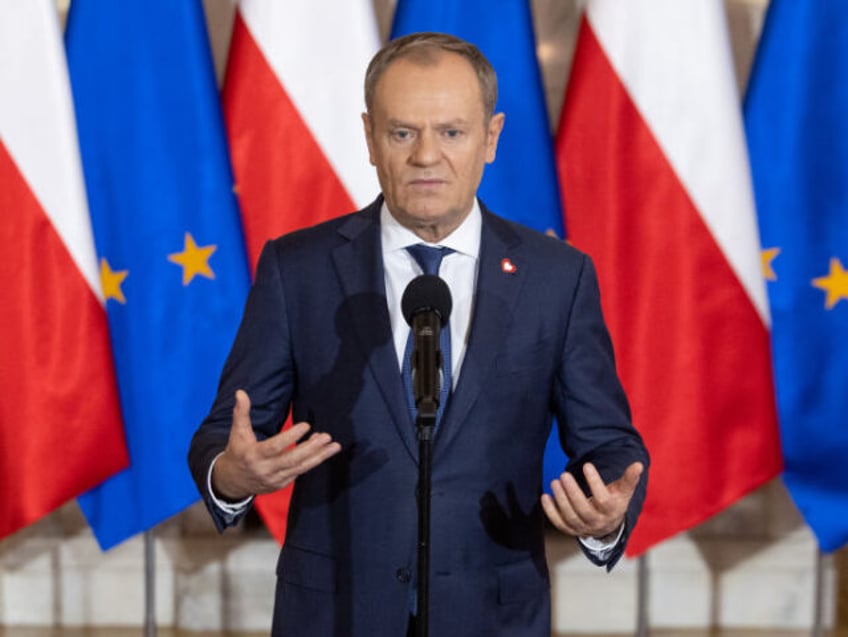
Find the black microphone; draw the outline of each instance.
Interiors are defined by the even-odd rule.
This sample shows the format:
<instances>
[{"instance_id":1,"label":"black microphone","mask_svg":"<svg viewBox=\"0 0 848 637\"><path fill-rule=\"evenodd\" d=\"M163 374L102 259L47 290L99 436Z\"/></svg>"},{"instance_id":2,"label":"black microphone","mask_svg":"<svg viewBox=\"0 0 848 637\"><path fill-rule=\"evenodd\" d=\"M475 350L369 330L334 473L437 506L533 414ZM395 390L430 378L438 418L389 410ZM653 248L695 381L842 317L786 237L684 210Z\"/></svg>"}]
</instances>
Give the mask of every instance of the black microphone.
<instances>
[{"instance_id":1,"label":"black microphone","mask_svg":"<svg viewBox=\"0 0 848 637\"><path fill-rule=\"evenodd\" d=\"M434 424L440 401L440 372L442 364L442 354L440 350L440 330L447 325L452 307L452 298L447 284L436 275L424 274L413 279L404 291L401 302L403 316L411 327L413 338L413 346L411 358L411 367L413 383L413 394L419 417L431 417Z\"/></svg>"}]
</instances>

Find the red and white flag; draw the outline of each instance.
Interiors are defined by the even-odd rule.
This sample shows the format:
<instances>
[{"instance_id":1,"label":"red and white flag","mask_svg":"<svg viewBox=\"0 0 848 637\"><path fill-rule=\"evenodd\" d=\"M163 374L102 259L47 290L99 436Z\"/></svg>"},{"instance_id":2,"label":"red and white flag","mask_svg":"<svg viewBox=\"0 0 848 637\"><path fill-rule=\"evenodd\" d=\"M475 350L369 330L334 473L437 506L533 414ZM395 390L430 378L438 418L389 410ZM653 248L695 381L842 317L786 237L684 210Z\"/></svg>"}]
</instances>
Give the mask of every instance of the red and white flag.
<instances>
[{"instance_id":1,"label":"red and white flag","mask_svg":"<svg viewBox=\"0 0 848 637\"><path fill-rule=\"evenodd\" d=\"M380 44L371 0L336 2L309 0L282 3L277 0L242 0L236 15L223 91L224 111L251 267L255 266L265 240L363 207L379 193L375 170L370 166L360 114L364 111L363 78L368 63ZM278 493L257 498L256 507L269 529L279 541L283 541L291 487Z\"/></svg>"},{"instance_id":2,"label":"red and white flag","mask_svg":"<svg viewBox=\"0 0 848 637\"><path fill-rule=\"evenodd\" d=\"M0 316L0 483L5 487L0 501L0 537L13 533L126 467L128 463L102 294L80 163L69 82L55 3L50 0L5 3L0 28L0 209L0 296L3 310Z\"/></svg>"},{"instance_id":3,"label":"red and white flag","mask_svg":"<svg viewBox=\"0 0 848 637\"><path fill-rule=\"evenodd\" d=\"M627 552L633 555L708 518L780 473L781 463L769 353L769 317L759 254L759 243L740 108L723 4L672 0L589 0L580 28L578 42L558 132L557 154L569 239L592 256L598 267L605 314L614 340L620 372L632 405L634 422L644 436L652 461L647 500Z\"/></svg>"}]
</instances>

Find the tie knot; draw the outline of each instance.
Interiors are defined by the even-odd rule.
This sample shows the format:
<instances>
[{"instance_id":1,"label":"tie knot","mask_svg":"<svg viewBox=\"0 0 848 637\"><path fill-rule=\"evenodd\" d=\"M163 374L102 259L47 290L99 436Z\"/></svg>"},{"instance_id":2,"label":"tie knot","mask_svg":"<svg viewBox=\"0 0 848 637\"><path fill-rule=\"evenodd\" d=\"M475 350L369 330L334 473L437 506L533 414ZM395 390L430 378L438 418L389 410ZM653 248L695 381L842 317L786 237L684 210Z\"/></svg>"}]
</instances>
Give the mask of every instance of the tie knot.
<instances>
[{"instance_id":1,"label":"tie knot","mask_svg":"<svg viewBox=\"0 0 848 637\"><path fill-rule=\"evenodd\" d=\"M453 249L439 246L439 247L428 246L423 244L417 244L406 247L406 249L413 257L422 269L425 274L437 275L442 261L443 257L453 252Z\"/></svg>"}]
</instances>

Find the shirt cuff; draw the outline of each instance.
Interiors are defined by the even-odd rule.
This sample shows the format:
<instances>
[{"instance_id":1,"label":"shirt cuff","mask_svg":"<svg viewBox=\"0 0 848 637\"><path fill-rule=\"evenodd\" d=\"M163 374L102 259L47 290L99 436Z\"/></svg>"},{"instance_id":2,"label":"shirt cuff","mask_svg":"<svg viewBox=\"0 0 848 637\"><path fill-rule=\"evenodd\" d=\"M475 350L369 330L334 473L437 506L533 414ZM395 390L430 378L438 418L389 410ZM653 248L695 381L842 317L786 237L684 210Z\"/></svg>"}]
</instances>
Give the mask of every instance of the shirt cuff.
<instances>
[{"instance_id":1,"label":"shirt cuff","mask_svg":"<svg viewBox=\"0 0 848 637\"><path fill-rule=\"evenodd\" d=\"M595 538L590 536L577 538L585 548L596 556L600 560L605 560L620 541L624 530L624 522L622 522L613 540L607 540L612 534L600 539Z\"/></svg>"},{"instance_id":2,"label":"shirt cuff","mask_svg":"<svg viewBox=\"0 0 848 637\"><path fill-rule=\"evenodd\" d=\"M207 474L207 488L213 502L228 521L231 521L246 511L249 507L255 496L250 496L238 502L233 503L225 502L217 497L212 486L212 473L216 462L224 452L220 452L212 461Z\"/></svg>"}]
</instances>

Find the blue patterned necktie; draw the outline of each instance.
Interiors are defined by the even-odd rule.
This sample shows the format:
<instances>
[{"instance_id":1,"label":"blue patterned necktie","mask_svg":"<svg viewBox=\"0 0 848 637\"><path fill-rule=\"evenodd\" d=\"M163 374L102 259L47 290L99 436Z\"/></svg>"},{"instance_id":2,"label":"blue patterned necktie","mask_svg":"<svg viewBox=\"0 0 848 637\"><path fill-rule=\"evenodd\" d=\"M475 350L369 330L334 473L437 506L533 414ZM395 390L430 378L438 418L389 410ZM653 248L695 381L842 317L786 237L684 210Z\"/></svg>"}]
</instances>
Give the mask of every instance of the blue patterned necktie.
<instances>
[{"instance_id":1,"label":"blue patterned necktie","mask_svg":"<svg viewBox=\"0 0 848 637\"><path fill-rule=\"evenodd\" d=\"M440 422L451 388L451 362L450 327L448 323L440 331L440 348L442 356L442 382L440 388L439 405L437 413L436 424ZM439 270L443 257L453 252L453 249L441 247L433 247L422 244L415 244L406 248L422 269L424 274L438 275ZM402 375L407 397L408 407L414 423L417 413L412 382L411 357L414 338L410 329L403 360Z\"/></svg>"}]
</instances>

